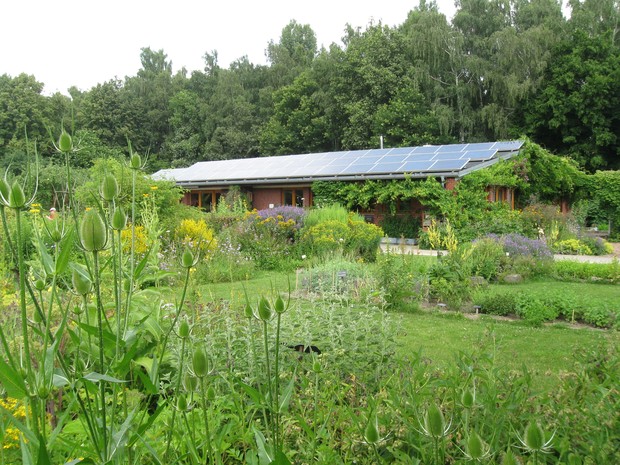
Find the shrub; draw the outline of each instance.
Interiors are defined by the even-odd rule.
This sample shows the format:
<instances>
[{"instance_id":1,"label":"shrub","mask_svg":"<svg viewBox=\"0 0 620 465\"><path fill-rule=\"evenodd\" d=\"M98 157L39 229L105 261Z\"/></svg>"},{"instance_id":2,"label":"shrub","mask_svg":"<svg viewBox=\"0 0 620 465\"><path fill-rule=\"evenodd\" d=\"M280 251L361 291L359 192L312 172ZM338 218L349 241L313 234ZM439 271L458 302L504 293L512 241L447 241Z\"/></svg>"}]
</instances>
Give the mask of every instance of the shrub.
<instances>
[{"instance_id":1,"label":"shrub","mask_svg":"<svg viewBox=\"0 0 620 465\"><path fill-rule=\"evenodd\" d=\"M592 250L583 242L576 239L568 239L566 240L560 241L553 244L553 248L555 252L561 254L584 255L593 255Z\"/></svg>"},{"instance_id":2,"label":"shrub","mask_svg":"<svg viewBox=\"0 0 620 465\"><path fill-rule=\"evenodd\" d=\"M496 278L503 268L507 260L506 254L504 250L503 244L496 240L489 238L484 238L474 242L472 252L470 258L470 263L471 271L473 276L479 276L483 277L489 281Z\"/></svg>"},{"instance_id":3,"label":"shrub","mask_svg":"<svg viewBox=\"0 0 620 465\"><path fill-rule=\"evenodd\" d=\"M335 221L347 224L349 217L349 213L347 209L338 204L333 204L309 210L304 220L305 227L311 227L327 221Z\"/></svg>"},{"instance_id":4,"label":"shrub","mask_svg":"<svg viewBox=\"0 0 620 465\"><path fill-rule=\"evenodd\" d=\"M365 260L373 263L376 259L381 239L384 234L383 230L379 227L371 223L367 223L352 216L348 223L350 230L346 248Z\"/></svg>"},{"instance_id":5,"label":"shrub","mask_svg":"<svg viewBox=\"0 0 620 465\"><path fill-rule=\"evenodd\" d=\"M374 279L369 275L367 267L361 263L349 260L344 257L337 257L328 261L309 268L298 273L296 287L300 290L318 295L329 300L350 299L361 301L374 287Z\"/></svg>"},{"instance_id":6,"label":"shrub","mask_svg":"<svg viewBox=\"0 0 620 465\"><path fill-rule=\"evenodd\" d=\"M421 226L419 218L408 215L386 215L380 223L381 228L388 237L398 238L402 237L407 238L418 238Z\"/></svg>"},{"instance_id":7,"label":"shrub","mask_svg":"<svg viewBox=\"0 0 620 465\"><path fill-rule=\"evenodd\" d=\"M539 325L547 321L552 321L558 318L560 313L557 307L549 300L521 293L518 297L516 311L517 315L533 325Z\"/></svg>"},{"instance_id":8,"label":"shrub","mask_svg":"<svg viewBox=\"0 0 620 465\"><path fill-rule=\"evenodd\" d=\"M472 249L466 246L462 246L448 255L442 256L438 256L438 261L429 269L429 278L432 296L446 304L451 310L460 310L464 302L469 301L473 291L473 286L471 280L471 272L469 259Z\"/></svg>"},{"instance_id":9,"label":"shrub","mask_svg":"<svg viewBox=\"0 0 620 465\"><path fill-rule=\"evenodd\" d=\"M303 249L316 256L324 256L338 250L342 251L349 238L350 231L347 222L343 222L338 220L326 220L309 227L304 228L300 238L300 243Z\"/></svg>"},{"instance_id":10,"label":"shrub","mask_svg":"<svg viewBox=\"0 0 620 465\"><path fill-rule=\"evenodd\" d=\"M217 247L212 253L211 257L208 263L198 267L197 272L197 279L201 282L208 282L212 283L242 281L248 279L252 276L255 269L255 262L241 252L241 246L238 242L236 246L228 237L224 237L217 241Z\"/></svg>"},{"instance_id":11,"label":"shrub","mask_svg":"<svg viewBox=\"0 0 620 465\"><path fill-rule=\"evenodd\" d=\"M584 237L581 241L591 250L593 255L604 255L613 253L614 250L612 245L606 241L599 237Z\"/></svg>"},{"instance_id":12,"label":"shrub","mask_svg":"<svg viewBox=\"0 0 620 465\"><path fill-rule=\"evenodd\" d=\"M418 306L418 302L428 297L428 282L427 278L416 270L413 264L408 256L401 254L386 253L379 255L377 262L376 272L379 286L383 289L384 297L389 309L394 310L403 310Z\"/></svg>"},{"instance_id":13,"label":"shrub","mask_svg":"<svg viewBox=\"0 0 620 465\"><path fill-rule=\"evenodd\" d=\"M485 292L475 298L474 302L480 306L480 311L487 314L503 316L510 315L517 315L517 298L515 293L508 292L500 293L491 293Z\"/></svg>"},{"instance_id":14,"label":"shrub","mask_svg":"<svg viewBox=\"0 0 620 465\"><path fill-rule=\"evenodd\" d=\"M215 239L213 230L208 227L205 221L189 219L183 219L175 231L175 236L180 243L185 247L198 251L206 260L210 256L217 247L217 240Z\"/></svg>"},{"instance_id":15,"label":"shrub","mask_svg":"<svg viewBox=\"0 0 620 465\"><path fill-rule=\"evenodd\" d=\"M149 248L148 238L144 226L140 225L136 225L132 230L131 225L127 225L129 226L121 231L121 237L124 253L130 253L132 245L132 238L134 243L134 252L139 255L145 254Z\"/></svg>"},{"instance_id":16,"label":"shrub","mask_svg":"<svg viewBox=\"0 0 620 465\"><path fill-rule=\"evenodd\" d=\"M620 263L616 260L609 264L587 263L561 260L563 261L556 261L553 265L553 277L560 280L575 281L608 282L615 283L620 282Z\"/></svg>"}]
</instances>

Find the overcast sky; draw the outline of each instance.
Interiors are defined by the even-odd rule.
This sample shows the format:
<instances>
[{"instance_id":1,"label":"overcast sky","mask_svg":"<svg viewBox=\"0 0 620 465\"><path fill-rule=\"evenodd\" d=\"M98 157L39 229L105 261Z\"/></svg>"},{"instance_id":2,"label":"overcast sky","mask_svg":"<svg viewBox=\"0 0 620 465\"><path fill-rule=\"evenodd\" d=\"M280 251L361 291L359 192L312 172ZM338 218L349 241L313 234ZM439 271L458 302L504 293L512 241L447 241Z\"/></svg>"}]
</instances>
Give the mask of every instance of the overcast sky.
<instances>
[{"instance_id":1,"label":"overcast sky","mask_svg":"<svg viewBox=\"0 0 620 465\"><path fill-rule=\"evenodd\" d=\"M245 55L255 64L266 64L264 52L270 40L278 41L283 28L293 19L302 24L309 24L316 33L319 46L340 43L346 23L363 28L371 21L393 26L403 23L409 11L418 5L418 0L267 0L243 1L225 0L210 2L198 0L0 0L0 75L7 74L14 77L23 72L33 75L45 85L44 93L48 95L58 91L65 93L72 84L85 91L114 77L134 76L140 67L140 48L147 47L156 50L163 49L172 63L174 73L183 67L190 71L204 68L203 55L208 51L217 50L220 66L227 68L230 62ZM453 0L438 0L439 9L450 18L455 10Z\"/></svg>"}]
</instances>

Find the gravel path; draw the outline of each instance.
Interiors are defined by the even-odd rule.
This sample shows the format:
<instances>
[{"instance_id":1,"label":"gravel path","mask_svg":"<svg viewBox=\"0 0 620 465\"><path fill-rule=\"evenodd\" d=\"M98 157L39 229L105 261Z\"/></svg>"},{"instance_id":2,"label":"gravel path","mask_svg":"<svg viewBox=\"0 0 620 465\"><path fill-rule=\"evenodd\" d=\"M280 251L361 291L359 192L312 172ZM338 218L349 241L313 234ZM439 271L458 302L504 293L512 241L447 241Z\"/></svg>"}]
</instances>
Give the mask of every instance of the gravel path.
<instances>
[{"instance_id":1,"label":"gravel path","mask_svg":"<svg viewBox=\"0 0 620 465\"><path fill-rule=\"evenodd\" d=\"M554 260L563 260L587 263L612 263L614 259L620 260L620 243L614 243L614 253L609 255L599 256L571 255L554 255ZM387 252L388 250L393 253L398 253L431 256L435 256L440 252L444 254L448 252L442 251L420 249L416 246L406 245L388 245L382 243L380 246L383 252Z\"/></svg>"}]
</instances>

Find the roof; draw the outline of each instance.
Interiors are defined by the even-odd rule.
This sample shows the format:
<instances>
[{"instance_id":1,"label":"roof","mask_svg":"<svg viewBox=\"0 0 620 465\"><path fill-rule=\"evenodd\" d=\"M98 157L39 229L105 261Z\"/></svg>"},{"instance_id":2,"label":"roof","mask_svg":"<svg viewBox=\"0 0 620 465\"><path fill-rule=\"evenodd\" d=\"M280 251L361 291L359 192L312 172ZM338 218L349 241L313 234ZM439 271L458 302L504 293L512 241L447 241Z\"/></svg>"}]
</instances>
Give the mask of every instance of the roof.
<instances>
[{"instance_id":1,"label":"roof","mask_svg":"<svg viewBox=\"0 0 620 465\"><path fill-rule=\"evenodd\" d=\"M346 181L373 179L393 179L439 177L439 176L460 178L468 173L492 165L501 159L510 158L519 153L524 141L506 141L502 142L422 146L331 152L199 162L187 168L161 170L152 175L156 179L166 179L175 181L177 185L188 188L199 188L213 186L253 184L285 184L335 180Z\"/></svg>"}]
</instances>

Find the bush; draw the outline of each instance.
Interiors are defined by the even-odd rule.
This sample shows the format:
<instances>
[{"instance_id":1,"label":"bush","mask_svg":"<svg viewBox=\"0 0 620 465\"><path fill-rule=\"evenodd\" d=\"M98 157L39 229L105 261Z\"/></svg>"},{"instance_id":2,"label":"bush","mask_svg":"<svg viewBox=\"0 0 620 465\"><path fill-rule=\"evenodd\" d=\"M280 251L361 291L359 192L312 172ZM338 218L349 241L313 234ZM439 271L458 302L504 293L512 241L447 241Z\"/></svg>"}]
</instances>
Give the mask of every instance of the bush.
<instances>
[{"instance_id":1,"label":"bush","mask_svg":"<svg viewBox=\"0 0 620 465\"><path fill-rule=\"evenodd\" d=\"M207 225L205 221L189 219L183 219L175 231L176 238L183 246L199 252L204 259L208 259L212 253L217 249L217 241L214 236L214 232Z\"/></svg>"},{"instance_id":2,"label":"bush","mask_svg":"<svg viewBox=\"0 0 620 465\"><path fill-rule=\"evenodd\" d=\"M482 313L501 316L512 315L517 315L517 298L515 293L506 292L504 293L489 293L487 292L477 296L474 302L480 306L480 310Z\"/></svg>"},{"instance_id":3,"label":"bush","mask_svg":"<svg viewBox=\"0 0 620 465\"><path fill-rule=\"evenodd\" d=\"M368 267L358 262L354 262L343 257L337 257L333 259L302 271L297 276L297 290L301 290L318 295L329 300L350 299L359 301L363 299L374 286L374 280L368 273Z\"/></svg>"},{"instance_id":4,"label":"bush","mask_svg":"<svg viewBox=\"0 0 620 465\"><path fill-rule=\"evenodd\" d=\"M606 241L599 237L584 237L581 241L591 250L593 255L598 255L596 256L611 254L614 250L612 245Z\"/></svg>"},{"instance_id":5,"label":"bush","mask_svg":"<svg viewBox=\"0 0 620 465\"><path fill-rule=\"evenodd\" d=\"M547 321L552 321L558 318L560 312L551 299L546 299L528 295L521 293L517 299L517 306L516 311L517 315L533 325L539 325Z\"/></svg>"},{"instance_id":6,"label":"bush","mask_svg":"<svg viewBox=\"0 0 620 465\"><path fill-rule=\"evenodd\" d=\"M419 218L408 215L401 216L393 215L386 215L381 222L380 225L386 236L394 238L398 238L402 237L407 238L418 238L421 227Z\"/></svg>"},{"instance_id":7,"label":"bush","mask_svg":"<svg viewBox=\"0 0 620 465\"><path fill-rule=\"evenodd\" d=\"M338 204L333 204L309 210L304 220L305 227L310 227L315 226L320 223L328 221L335 221L347 224L349 217L349 213L347 209Z\"/></svg>"},{"instance_id":8,"label":"bush","mask_svg":"<svg viewBox=\"0 0 620 465\"><path fill-rule=\"evenodd\" d=\"M312 226L304 228L300 238L300 244L303 250L310 254L322 257L339 250L343 252L345 243L348 240L349 230L348 224L337 220L327 220Z\"/></svg>"},{"instance_id":9,"label":"bush","mask_svg":"<svg viewBox=\"0 0 620 465\"><path fill-rule=\"evenodd\" d=\"M384 298L390 310L406 310L412 307L417 308L418 302L428 297L429 290L427 278L416 270L413 264L408 256L401 254L384 253L378 256L376 271L379 285L382 289L384 293Z\"/></svg>"},{"instance_id":10,"label":"bush","mask_svg":"<svg viewBox=\"0 0 620 465\"><path fill-rule=\"evenodd\" d=\"M616 283L620 282L620 263L616 260L609 264L587 263L563 260L554 262L552 272L555 279L567 281L586 281L612 283Z\"/></svg>"},{"instance_id":11,"label":"bush","mask_svg":"<svg viewBox=\"0 0 620 465\"><path fill-rule=\"evenodd\" d=\"M480 276L489 281L494 279L500 274L506 263L507 259L503 244L496 240L489 238L484 238L474 242L472 246L472 252L470 258L470 265L472 276Z\"/></svg>"},{"instance_id":12,"label":"bush","mask_svg":"<svg viewBox=\"0 0 620 465\"><path fill-rule=\"evenodd\" d=\"M360 221L353 217L348 223L350 231L346 247L349 251L369 262L374 262L376 259L381 240L384 234L381 228L371 223L367 223L364 221Z\"/></svg>"},{"instance_id":13,"label":"bush","mask_svg":"<svg viewBox=\"0 0 620 465\"><path fill-rule=\"evenodd\" d=\"M576 239L568 239L566 240L560 241L553 244L553 248L555 252L561 254L584 255L593 255L592 250L583 242Z\"/></svg>"}]
</instances>

